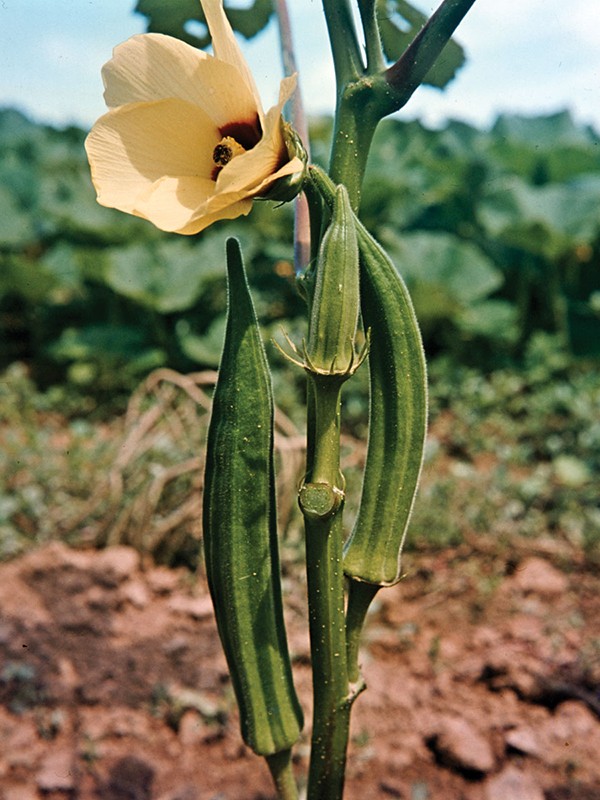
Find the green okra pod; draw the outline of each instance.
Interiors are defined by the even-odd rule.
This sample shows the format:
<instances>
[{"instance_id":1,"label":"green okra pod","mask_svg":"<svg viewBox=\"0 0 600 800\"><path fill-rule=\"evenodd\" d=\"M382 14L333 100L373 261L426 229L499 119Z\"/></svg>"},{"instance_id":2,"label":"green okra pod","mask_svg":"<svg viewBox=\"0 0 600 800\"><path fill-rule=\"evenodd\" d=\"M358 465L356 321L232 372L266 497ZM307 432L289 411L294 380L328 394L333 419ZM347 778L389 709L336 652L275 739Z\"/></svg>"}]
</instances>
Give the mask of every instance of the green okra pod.
<instances>
[{"instance_id":1,"label":"green okra pod","mask_svg":"<svg viewBox=\"0 0 600 800\"><path fill-rule=\"evenodd\" d=\"M427 384L425 359L420 332L408 290L389 257L356 217L355 223L360 259L360 305L364 327L370 331L369 364L370 386L369 439L360 506L353 529L344 547L344 572L352 579L380 586L391 585L400 579L400 557L419 481L423 458L427 419ZM310 168L313 179L329 207L333 206L335 185L319 168Z\"/></svg>"},{"instance_id":2,"label":"green okra pod","mask_svg":"<svg viewBox=\"0 0 600 800\"><path fill-rule=\"evenodd\" d=\"M344 571L351 578L379 585L392 585L400 579L400 558L421 472L427 423L427 382L425 358L420 332L408 290L387 254L360 223L357 227L361 265L361 309L364 323L371 331L369 357L370 390L369 439L360 506L353 529L344 549Z\"/></svg>"},{"instance_id":3,"label":"green okra pod","mask_svg":"<svg viewBox=\"0 0 600 800\"><path fill-rule=\"evenodd\" d=\"M283 618L276 523L275 484L273 453L273 402L270 375L237 241L231 238L227 243L228 281L228 311L226 332L208 435L203 505L203 533L207 576L219 632L227 660L239 708L242 733L245 742L259 755L268 756L289 749L298 738L302 725L302 713L294 689Z\"/></svg>"}]
</instances>

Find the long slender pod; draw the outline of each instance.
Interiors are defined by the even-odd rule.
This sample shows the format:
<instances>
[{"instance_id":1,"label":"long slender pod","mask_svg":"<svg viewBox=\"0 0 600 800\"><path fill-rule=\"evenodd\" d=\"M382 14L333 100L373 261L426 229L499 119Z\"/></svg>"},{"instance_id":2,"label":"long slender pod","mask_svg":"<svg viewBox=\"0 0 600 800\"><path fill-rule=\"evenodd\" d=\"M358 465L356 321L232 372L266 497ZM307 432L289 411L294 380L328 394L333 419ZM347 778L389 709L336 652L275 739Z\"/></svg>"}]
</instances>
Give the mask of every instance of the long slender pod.
<instances>
[{"instance_id":1,"label":"long slender pod","mask_svg":"<svg viewBox=\"0 0 600 800\"><path fill-rule=\"evenodd\" d=\"M302 725L302 713L294 689L283 618L276 521L274 464L273 459L273 402L270 375L238 242L230 238L227 243L228 281L228 313L225 339L208 434L203 506L203 531L207 576L218 628L240 711L241 730L245 742L258 754L268 757L289 749L298 738Z\"/></svg>"},{"instance_id":2,"label":"long slender pod","mask_svg":"<svg viewBox=\"0 0 600 800\"><path fill-rule=\"evenodd\" d=\"M361 270L361 310L365 327L371 331L369 357L370 387L369 437L360 508L352 531L344 549L344 571L349 577L381 586L392 585L400 579L400 558L421 472L427 423L427 383L425 357L418 325L408 290L389 257L361 223L357 223Z\"/></svg>"},{"instance_id":3,"label":"long slender pod","mask_svg":"<svg viewBox=\"0 0 600 800\"><path fill-rule=\"evenodd\" d=\"M369 363L370 383L369 439L360 506L353 529L344 547L344 571L351 580L349 604L353 604L353 583L358 581L380 586L392 585L400 579L400 558L421 472L427 422L427 383L425 359L421 336L408 290L390 258L359 220L355 220L360 259L360 304L364 327L370 331ZM335 185L319 168L311 168L311 176L329 206L333 205ZM363 610L368 605L369 593L361 592Z\"/></svg>"}]
</instances>

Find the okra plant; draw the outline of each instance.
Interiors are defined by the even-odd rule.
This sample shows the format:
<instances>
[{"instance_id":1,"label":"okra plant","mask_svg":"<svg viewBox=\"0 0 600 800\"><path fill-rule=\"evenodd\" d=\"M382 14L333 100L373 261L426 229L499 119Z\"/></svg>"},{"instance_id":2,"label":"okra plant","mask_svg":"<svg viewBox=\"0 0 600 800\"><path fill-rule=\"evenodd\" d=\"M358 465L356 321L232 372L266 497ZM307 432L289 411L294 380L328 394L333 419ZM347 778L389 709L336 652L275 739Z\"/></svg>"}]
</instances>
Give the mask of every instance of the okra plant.
<instances>
[{"instance_id":1,"label":"okra plant","mask_svg":"<svg viewBox=\"0 0 600 800\"><path fill-rule=\"evenodd\" d=\"M284 341L277 346L307 375L306 471L297 496L306 530L306 561L314 704L310 762L306 790L308 800L342 799L351 707L365 686L359 664L360 637L369 605L381 587L391 586L401 579L400 556L421 471L427 416L426 367L419 329L401 272L358 219L362 181L373 136L380 119L401 108L434 68L435 62L474 0L446 0L411 38L389 24L393 12L414 23L420 15L404 0L357 0L358 14L354 15L350 0L322 0L336 76L337 98L329 171L311 165L306 129L296 93L291 122L284 119L284 110L297 88L285 0L276 2L287 72L276 105L266 112L220 0L199 0L212 39L213 56L162 33L139 35L119 46L103 71L108 111L94 126L85 143L99 203L145 218L161 229L190 236L219 220L250 213L254 199L296 200L297 284L307 304L307 335L303 342ZM243 740L267 762L281 800L299 798L291 751L301 733L304 718L295 691L285 632L279 564L273 449L273 400L269 367L238 241L227 240L228 317L208 436L203 505L203 538L207 576L218 628L239 708ZM345 481L340 469L340 397L344 385L358 369L368 369L370 385L369 436L359 509L352 531L347 536L344 526Z\"/></svg>"}]
</instances>

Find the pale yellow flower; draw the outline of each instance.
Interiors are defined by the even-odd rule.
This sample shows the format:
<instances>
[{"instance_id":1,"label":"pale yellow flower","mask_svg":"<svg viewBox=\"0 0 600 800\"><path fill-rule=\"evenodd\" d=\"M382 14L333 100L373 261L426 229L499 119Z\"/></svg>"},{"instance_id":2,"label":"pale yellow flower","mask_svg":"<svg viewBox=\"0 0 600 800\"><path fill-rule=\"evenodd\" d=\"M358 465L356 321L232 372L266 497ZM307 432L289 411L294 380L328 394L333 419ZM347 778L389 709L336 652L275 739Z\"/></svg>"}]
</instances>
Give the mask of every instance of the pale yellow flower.
<instances>
[{"instance_id":1,"label":"pale yellow flower","mask_svg":"<svg viewBox=\"0 0 600 800\"><path fill-rule=\"evenodd\" d=\"M278 103L265 114L254 81L219 0L201 0L213 43L213 57L174 38L159 34L137 35L115 48L112 59L103 67L106 103L110 110L96 122L85 143L99 203L149 220L159 229L194 235L218 219L230 219L250 213L253 197L265 195L277 180L302 172L304 164L287 150L281 111L295 89L296 76L281 81Z\"/></svg>"}]
</instances>

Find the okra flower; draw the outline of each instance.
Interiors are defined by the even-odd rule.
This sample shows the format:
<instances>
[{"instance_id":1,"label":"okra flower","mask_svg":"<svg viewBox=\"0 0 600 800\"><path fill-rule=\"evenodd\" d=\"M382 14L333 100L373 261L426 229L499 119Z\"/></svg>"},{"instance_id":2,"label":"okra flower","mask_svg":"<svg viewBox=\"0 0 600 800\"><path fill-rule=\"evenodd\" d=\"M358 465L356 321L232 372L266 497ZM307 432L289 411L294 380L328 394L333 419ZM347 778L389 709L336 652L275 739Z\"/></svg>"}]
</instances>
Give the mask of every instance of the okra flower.
<instances>
[{"instance_id":1,"label":"okra flower","mask_svg":"<svg viewBox=\"0 0 600 800\"><path fill-rule=\"evenodd\" d=\"M252 75L223 10L222 0L201 0L213 43L214 57L171 37L159 34L137 35L115 48L112 59L103 67L104 95L109 111L96 122L85 142L98 203L147 219L162 230L194 235L218 219L230 219L249 213L254 198L276 191L282 182L300 180L305 164L296 154L282 118L282 108L295 89L296 76L281 81L278 104L265 113Z\"/></svg>"}]
</instances>

